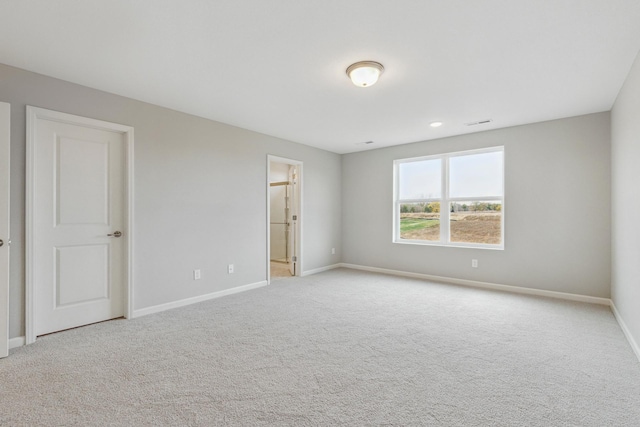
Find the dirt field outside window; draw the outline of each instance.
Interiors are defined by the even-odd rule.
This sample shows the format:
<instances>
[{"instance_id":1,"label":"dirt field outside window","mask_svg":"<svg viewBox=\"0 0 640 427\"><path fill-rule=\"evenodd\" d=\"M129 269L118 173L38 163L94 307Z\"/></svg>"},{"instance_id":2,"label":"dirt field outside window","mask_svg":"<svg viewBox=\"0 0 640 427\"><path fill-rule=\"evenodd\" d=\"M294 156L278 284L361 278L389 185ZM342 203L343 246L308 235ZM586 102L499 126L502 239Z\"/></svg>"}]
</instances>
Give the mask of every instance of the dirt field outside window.
<instances>
[{"instance_id":1,"label":"dirt field outside window","mask_svg":"<svg viewBox=\"0 0 640 427\"><path fill-rule=\"evenodd\" d=\"M450 241L456 243L502 244L501 228L501 221L502 211L486 211L484 212L450 212ZM400 213L400 239L411 240L440 241L440 213L424 213Z\"/></svg>"}]
</instances>

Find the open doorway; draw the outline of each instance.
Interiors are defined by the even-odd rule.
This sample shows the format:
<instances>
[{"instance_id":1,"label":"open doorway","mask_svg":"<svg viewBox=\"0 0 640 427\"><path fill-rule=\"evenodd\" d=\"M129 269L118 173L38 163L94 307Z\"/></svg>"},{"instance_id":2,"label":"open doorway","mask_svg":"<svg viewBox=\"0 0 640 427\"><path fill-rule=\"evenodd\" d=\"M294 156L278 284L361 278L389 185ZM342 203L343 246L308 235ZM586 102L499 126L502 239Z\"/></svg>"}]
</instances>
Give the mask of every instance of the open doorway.
<instances>
[{"instance_id":1,"label":"open doorway","mask_svg":"<svg viewBox=\"0 0 640 427\"><path fill-rule=\"evenodd\" d=\"M301 162L268 155L268 204L267 208L268 216L268 269L268 281L300 275L301 257L300 237L301 185L301 172L302 166Z\"/></svg>"}]
</instances>

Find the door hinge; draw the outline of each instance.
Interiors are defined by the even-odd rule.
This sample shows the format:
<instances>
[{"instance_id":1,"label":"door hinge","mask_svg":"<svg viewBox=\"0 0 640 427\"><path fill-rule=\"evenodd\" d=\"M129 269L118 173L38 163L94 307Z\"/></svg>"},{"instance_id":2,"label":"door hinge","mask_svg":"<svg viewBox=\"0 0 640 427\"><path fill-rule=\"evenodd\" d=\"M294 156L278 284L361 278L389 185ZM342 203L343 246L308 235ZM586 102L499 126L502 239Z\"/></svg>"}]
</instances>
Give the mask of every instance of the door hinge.
<instances>
[{"instance_id":1,"label":"door hinge","mask_svg":"<svg viewBox=\"0 0 640 427\"><path fill-rule=\"evenodd\" d=\"M292 262L297 262L297 257L295 256L292 257Z\"/></svg>"},{"instance_id":2,"label":"door hinge","mask_svg":"<svg viewBox=\"0 0 640 427\"><path fill-rule=\"evenodd\" d=\"M292 219L294 220L292 221L296 221L297 219L297 215L293 215Z\"/></svg>"}]
</instances>

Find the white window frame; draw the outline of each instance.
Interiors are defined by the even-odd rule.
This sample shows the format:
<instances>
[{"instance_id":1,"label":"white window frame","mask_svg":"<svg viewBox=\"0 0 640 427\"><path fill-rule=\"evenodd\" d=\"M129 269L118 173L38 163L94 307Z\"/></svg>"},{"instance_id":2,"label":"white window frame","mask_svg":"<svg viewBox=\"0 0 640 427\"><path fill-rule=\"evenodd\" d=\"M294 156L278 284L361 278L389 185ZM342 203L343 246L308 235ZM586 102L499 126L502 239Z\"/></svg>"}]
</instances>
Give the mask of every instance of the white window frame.
<instances>
[{"instance_id":1,"label":"white window frame","mask_svg":"<svg viewBox=\"0 0 640 427\"><path fill-rule=\"evenodd\" d=\"M504 250L505 234L504 226L505 210L505 187L504 183L505 177L505 153L504 146L492 147L410 158L394 160L393 165L393 235L393 243L403 244L437 246L477 248L500 250ZM456 157L486 153L503 152L502 173L502 196L472 197L449 197L449 175L450 159ZM501 202L501 244L474 243L468 242L450 242L450 203L455 202L475 202L473 201ZM399 199L400 190L399 169L400 164L406 163L437 159L441 160L441 198L409 199ZM440 241L400 239L400 204L415 203L430 203L433 202L440 202Z\"/></svg>"}]
</instances>

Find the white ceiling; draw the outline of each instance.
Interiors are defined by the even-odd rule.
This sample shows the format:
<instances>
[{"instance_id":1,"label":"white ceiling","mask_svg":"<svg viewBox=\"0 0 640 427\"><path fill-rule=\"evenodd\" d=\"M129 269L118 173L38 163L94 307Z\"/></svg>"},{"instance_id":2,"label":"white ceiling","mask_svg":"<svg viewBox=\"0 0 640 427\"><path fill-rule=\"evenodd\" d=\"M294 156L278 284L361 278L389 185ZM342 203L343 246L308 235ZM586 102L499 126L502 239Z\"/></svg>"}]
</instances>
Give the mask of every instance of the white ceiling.
<instances>
[{"instance_id":1,"label":"white ceiling","mask_svg":"<svg viewBox=\"0 0 640 427\"><path fill-rule=\"evenodd\" d=\"M36 0L24 1L0 0L0 62L13 66L338 153L343 153L609 110L640 48L640 1L636 0L266 0ZM369 88L354 87L344 72L353 61L376 60L387 68L377 85ZM492 118L491 124L467 128L463 123ZM434 130L428 123L438 120L445 124ZM367 146L356 144L371 140L375 143Z\"/></svg>"}]
</instances>

